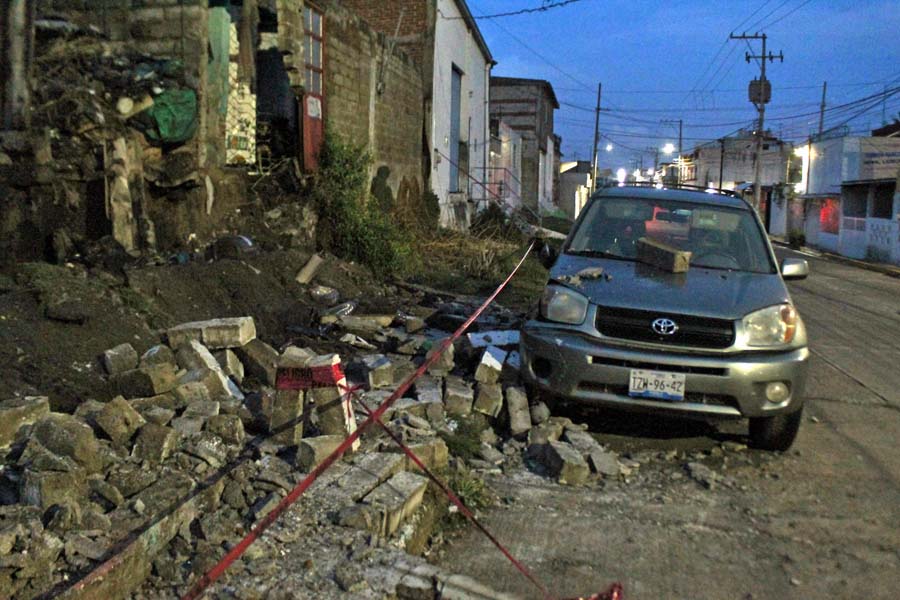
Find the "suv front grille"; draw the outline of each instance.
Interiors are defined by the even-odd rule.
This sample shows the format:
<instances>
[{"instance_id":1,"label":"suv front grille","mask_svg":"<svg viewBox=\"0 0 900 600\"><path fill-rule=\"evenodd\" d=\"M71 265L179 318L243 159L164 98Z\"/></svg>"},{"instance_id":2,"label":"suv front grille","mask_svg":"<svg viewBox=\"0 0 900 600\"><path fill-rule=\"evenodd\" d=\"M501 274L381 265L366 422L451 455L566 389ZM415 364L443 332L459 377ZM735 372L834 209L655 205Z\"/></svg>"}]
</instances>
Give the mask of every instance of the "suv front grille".
<instances>
[{"instance_id":1,"label":"suv front grille","mask_svg":"<svg viewBox=\"0 0 900 600\"><path fill-rule=\"evenodd\" d=\"M735 341L734 321L729 320L683 315L670 314L659 312L598 306L597 310L596 327L601 334L608 337L678 346L722 349L730 347ZM659 318L669 319L677 325L678 329L673 335L660 335L652 329L653 322Z\"/></svg>"}]
</instances>

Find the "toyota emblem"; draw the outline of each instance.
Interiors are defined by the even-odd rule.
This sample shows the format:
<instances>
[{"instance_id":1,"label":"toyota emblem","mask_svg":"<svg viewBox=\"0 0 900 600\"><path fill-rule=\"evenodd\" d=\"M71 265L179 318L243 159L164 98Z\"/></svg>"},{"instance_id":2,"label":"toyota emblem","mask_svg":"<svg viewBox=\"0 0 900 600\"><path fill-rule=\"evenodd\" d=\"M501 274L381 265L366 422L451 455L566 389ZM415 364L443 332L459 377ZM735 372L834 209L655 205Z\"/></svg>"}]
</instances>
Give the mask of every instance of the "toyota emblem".
<instances>
[{"instance_id":1,"label":"toyota emblem","mask_svg":"<svg viewBox=\"0 0 900 600\"><path fill-rule=\"evenodd\" d=\"M651 326L654 332L661 335L670 336L674 334L678 331L678 326L673 320L666 318L660 318L653 321Z\"/></svg>"}]
</instances>

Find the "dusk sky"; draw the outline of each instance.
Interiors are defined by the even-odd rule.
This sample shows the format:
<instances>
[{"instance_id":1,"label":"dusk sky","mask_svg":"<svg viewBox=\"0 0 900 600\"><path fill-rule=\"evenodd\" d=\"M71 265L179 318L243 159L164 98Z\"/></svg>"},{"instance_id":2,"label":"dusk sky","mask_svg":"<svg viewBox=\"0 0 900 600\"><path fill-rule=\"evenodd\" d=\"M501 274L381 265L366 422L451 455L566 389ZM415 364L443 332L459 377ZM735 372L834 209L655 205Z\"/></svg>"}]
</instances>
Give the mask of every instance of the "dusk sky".
<instances>
[{"instance_id":1,"label":"dusk sky","mask_svg":"<svg viewBox=\"0 0 900 600\"><path fill-rule=\"evenodd\" d=\"M747 83L760 72L757 61L745 62L748 42L728 39L730 33L766 32L769 51L784 53L784 62L769 63L767 75L773 86L772 102L767 107L766 128L788 140L802 140L817 129L823 81L828 81L826 128L848 123L853 132L864 132L881 125L883 108L890 123L900 111L900 0L684 0L664 2L645 0L580 0L545 12L478 21L497 62L494 75L548 79L553 85L562 106L556 114L556 130L563 138L564 160L590 159L598 81L603 83L602 133L600 167L627 167L643 152L645 168L653 164L653 154L646 149L677 142L677 126L659 121L684 119L684 151L705 140L712 140L750 126L758 114L747 98ZM560 0L467 0L475 17L539 6ZM883 102L879 97L840 107L891 88L899 88ZM761 52L760 41L749 41L754 55ZM610 142L615 150L603 151Z\"/></svg>"}]
</instances>

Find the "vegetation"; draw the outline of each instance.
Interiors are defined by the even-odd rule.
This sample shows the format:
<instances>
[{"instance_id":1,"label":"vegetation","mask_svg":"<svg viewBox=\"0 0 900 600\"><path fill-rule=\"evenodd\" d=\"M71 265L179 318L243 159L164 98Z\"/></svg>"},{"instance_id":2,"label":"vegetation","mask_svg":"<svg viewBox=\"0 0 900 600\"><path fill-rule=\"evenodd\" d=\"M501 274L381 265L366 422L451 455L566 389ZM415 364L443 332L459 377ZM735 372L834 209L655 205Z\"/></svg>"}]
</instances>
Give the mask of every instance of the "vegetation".
<instances>
[{"instance_id":1,"label":"vegetation","mask_svg":"<svg viewBox=\"0 0 900 600\"><path fill-rule=\"evenodd\" d=\"M797 229L793 229L789 234L789 245L793 248L800 248L804 246L806 241L804 231Z\"/></svg>"},{"instance_id":2,"label":"vegetation","mask_svg":"<svg viewBox=\"0 0 900 600\"><path fill-rule=\"evenodd\" d=\"M319 245L329 250L339 257L361 263L371 269L377 277L386 277L404 272L409 267L412 254L412 249L403 232L394 222L389 213L379 209L376 202L369 202L369 186L368 177L371 157L363 148L344 141L332 134L327 134L320 156L320 168L313 192L320 219L318 230Z\"/></svg>"}]
</instances>

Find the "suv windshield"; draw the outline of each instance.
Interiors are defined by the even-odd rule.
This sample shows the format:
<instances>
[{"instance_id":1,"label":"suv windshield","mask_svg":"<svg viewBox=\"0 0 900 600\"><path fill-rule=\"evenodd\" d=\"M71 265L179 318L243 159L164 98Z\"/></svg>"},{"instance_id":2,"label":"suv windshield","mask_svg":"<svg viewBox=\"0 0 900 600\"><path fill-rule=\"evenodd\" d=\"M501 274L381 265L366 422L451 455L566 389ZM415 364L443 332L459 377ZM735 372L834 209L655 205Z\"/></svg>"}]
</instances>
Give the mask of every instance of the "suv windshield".
<instances>
[{"instance_id":1,"label":"suv windshield","mask_svg":"<svg viewBox=\"0 0 900 600\"><path fill-rule=\"evenodd\" d=\"M642 238L648 238L691 253L691 265L697 267L767 273L775 271L759 227L750 211L705 204L694 204L686 202L621 197L601 199L591 204L566 251L569 254L588 254L626 260L636 260L637 241Z\"/></svg>"}]
</instances>

